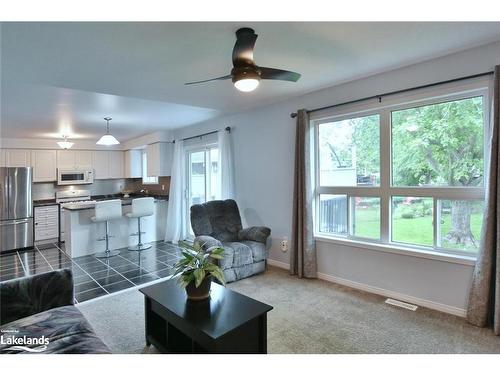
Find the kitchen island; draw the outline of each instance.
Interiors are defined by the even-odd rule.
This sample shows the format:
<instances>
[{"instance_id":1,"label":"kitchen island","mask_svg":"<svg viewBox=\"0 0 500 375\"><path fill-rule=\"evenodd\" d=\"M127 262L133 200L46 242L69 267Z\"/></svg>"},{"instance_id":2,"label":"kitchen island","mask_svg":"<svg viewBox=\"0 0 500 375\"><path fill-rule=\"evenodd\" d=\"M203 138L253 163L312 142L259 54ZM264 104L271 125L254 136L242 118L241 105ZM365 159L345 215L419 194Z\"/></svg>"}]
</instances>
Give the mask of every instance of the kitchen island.
<instances>
[{"instance_id":1,"label":"kitchen island","mask_svg":"<svg viewBox=\"0 0 500 375\"><path fill-rule=\"evenodd\" d=\"M95 203L76 203L65 204L64 209L68 212L64 215L65 237L65 244L64 249L68 256L74 258L87 255L91 255L105 250L105 241L99 241L105 234L105 222L95 223L91 219L95 214ZM138 244L138 237L130 235L137 232L137 219L131 219L124 215L131 211L132 198L121 198L123 215L120 219L109 221L109 233L112 237L109 244L110 250L124 248ZM166 223L168 199L155 197L155 202L154 215L141 218L141 228L144 233L142 239L143 243L164 240Z\"/></svg>"}]
</instances>

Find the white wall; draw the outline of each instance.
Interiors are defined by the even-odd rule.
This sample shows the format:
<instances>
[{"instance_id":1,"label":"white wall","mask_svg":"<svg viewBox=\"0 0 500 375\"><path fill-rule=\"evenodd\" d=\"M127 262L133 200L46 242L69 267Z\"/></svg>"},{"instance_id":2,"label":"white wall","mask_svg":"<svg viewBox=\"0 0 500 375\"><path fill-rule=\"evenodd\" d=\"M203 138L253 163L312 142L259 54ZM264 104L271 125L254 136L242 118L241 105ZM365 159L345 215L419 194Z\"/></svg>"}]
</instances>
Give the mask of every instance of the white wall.
<instances>
[{"instance_id":1,"label":"white wall","mask_svg":"<svg viewBox=\"0 0 500 375\"><path fill-rule=\"evenodd\" d=\"M272 244L270 252L270 259L288 264L289 254L280 252L279 242L283 236L290 238L292 218L292 206L295 121L288 115L300 108L314 108L391 91L493 70L494 65L500 64L500 42L440 58L314 92L295 99L255 110L216 119L174 132L175 139L194 135L228 126L232 128L234 147L236 196L243 218L247 225L266 225L272 228ZM460 315L464 313L473 266L357 248L325 242L318 242L318 264L321 277L377 292L387 294Z\"/></svg>"}]
</instances>

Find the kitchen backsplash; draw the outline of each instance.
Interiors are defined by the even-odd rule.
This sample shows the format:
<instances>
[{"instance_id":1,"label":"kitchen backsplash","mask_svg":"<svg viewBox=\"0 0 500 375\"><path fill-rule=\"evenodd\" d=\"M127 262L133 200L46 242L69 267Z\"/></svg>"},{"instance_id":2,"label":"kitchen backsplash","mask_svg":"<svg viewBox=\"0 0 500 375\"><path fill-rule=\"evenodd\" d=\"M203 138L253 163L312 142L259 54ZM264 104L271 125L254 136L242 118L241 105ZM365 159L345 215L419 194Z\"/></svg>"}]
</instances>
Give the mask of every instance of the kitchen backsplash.
<instances>
[{"instance_id":1,"label":"kitchen backsplash","mask_svg":"<svg viewBox=\"0 0 500 375\"><path fill-rule=\"evenodd\" d=\"M54 199L56 191L73 190L78 189L91 191L91 195L98 195L115 194L120 192L126 187L126 179L111 179L107 180L95 180L93 184L72 185L64 186L59 186L55 183L34 183L32 187L32 194L33 200Z\"/></svg>"},{"instance_id":2,"label":"kitchen backsplash","mask_svg":"<svg viewBox=\"0 0 500 375\"><path fill-rule=\"evenodd\" d=\"M133 191L134 192L138 192L143 189L147 191L147 192L151 194L162 195L169 195L170 179L170 175L165 177L159 177L158 184L148 184L144 185L141 178L130 179L126 179L125 184L125 190Z\"/></svg>"},{"instance_id":3,"label":"kitchen backsplash","mask_svg":"<svg viewBox=\"0 0 500 375\"><path fill-rule=\"evenodd\" d=\"M124 191L139 192L143 189L152 194L163 195L169 195L170 177L159 177L159 183L143 185L141 178L99 180L95 180L93 184L59 186L55 183L34 183L32 189L32 194L33 200L54 199L56 191L72 190L74 189L89 190L91 195L99 195L116 194Z\"/></svg>"}]
</instances>

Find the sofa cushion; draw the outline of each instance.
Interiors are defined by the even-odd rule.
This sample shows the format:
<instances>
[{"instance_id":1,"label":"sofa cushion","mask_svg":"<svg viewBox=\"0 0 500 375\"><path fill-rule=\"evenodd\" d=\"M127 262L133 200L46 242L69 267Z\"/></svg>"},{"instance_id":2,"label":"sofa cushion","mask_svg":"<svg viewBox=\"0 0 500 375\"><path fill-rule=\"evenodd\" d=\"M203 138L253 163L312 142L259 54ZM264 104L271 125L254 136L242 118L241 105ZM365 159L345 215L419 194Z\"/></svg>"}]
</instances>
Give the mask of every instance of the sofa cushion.
<instances>
[{"instance_id":1,"label":"sofa cushion","mask_svg":"<svg viewBox=\"0 0 500 375\"><path fill-rule=\"evenodd\" d=\"M242 241L239 243L241 243L247 246L251 249L253 258L253 262L258 262L267 258L267 253L266 249L265 244L259 242L253 241Z\"/></svg>"},{"instance_id":2,"label":"sofa cushion","mask_svg":"<svg viewBox=\"0 0 500 375\"><path fill-rule=\"evenodd\" d=\"M242 225L238 206L234 200L229 199L227 200L216 200L207 202L203 204L195 205L191 206L191 223L193 231L196 236L205 235L211 236L223 242L238 241L238 232L242 229Z\"/></svg>"},{"instance_id":3,"label":"sofa cushion","mask_svg":"<svg viewBox=\"0 0 500 375\"><path fill-rule=\"evenodd\" d=\"M223 242L224 254L224 258L220 260L220 265L223 270L226 269L236 267L253 263L253 255L251 247L243 243L239 242Z\"/></svg>"},{"instance_id":4,"label":"sofa cushion","mask_svg":"<svg viewBox=\"0 0 500 375\"><path fill-rule=\"evenodd\" d=\"M245 265L238 267L223 270L226 282L230 283L231 282L245 278L265 271L265 261L262 261L254 263Z\"/></svg>"},{"instance_id":5,"label":"sofa cushion","mask_svg":"<svg viewBox=\"0 0 500 375\"><path fill-rule=\"evenodd\" d=\"M46 350L42 353L71 353L75 354L90 353L95 354L110 353L109 349L95 334L92 328L85 318L75 306L70 305L51 309L5 324L0 327L4 332L9 331L16 331L15 337L21 337L25 335L28 337L37 337L44 336L50 340ZM4 344L0 344L0 352L5 353L28 353L30 352L16 350L11 347L14 345ZM31 348L37 349L37 345Z\"/></svg>"}]
</instances>

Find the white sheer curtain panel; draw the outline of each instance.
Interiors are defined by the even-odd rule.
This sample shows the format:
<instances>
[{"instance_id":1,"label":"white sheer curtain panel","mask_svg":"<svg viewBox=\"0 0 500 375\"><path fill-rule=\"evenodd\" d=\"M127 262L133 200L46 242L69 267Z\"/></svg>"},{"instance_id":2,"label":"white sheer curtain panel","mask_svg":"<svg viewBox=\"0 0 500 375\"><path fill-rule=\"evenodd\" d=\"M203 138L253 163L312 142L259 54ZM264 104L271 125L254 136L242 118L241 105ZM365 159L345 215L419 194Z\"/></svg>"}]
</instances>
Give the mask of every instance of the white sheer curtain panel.
<instances>
[{"instance_id":1,"label":"white sheer curtain panel","mask_svg":"<svg viewBox=\"0 0 500 375\"><path fill-rule=\"evenodd\" d=\"M185 178L184 153L183 140L175 140L174 153L171 178L170 185L167 217L165 241L176 243L183 238L183 215L184 203L183 190Z\"/></svg>"},{"instance_id":2,"label":"white sheer curtain panel","mask_svg":"<svg viewBox=\"0 0 500 375\"><path fill-rule=\"evenodd\" d=\"M232 146L232 142L230 132L226 130L219 130L218 133L218 143L220 159L219 188L220 190L220 199L234 199L234 175Z\"/></svg>"}]
</instances>

